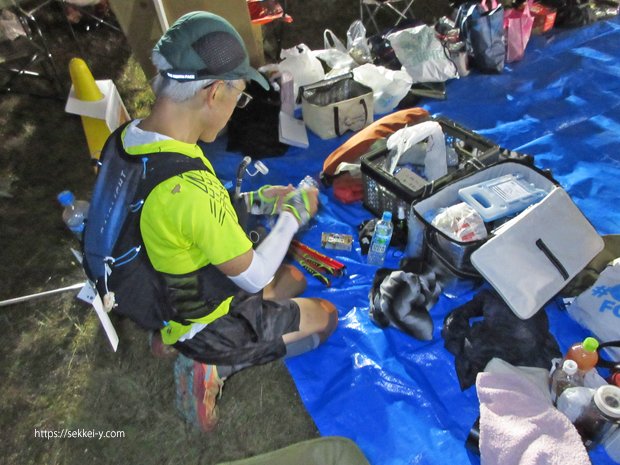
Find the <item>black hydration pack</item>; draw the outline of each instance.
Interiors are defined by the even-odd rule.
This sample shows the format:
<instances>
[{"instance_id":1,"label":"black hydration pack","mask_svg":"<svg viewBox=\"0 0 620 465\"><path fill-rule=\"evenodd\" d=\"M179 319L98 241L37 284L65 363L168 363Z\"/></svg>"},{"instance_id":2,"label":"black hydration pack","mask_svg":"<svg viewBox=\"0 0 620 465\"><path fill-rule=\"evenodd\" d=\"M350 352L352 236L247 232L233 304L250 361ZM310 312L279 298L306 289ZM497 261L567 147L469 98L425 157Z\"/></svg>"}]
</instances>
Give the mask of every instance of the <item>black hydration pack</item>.
<instances>
[{"instance_id":1,"label":"black hydration pack","mask_svg":"<svg viewBox=\"0 0 620 465\"><path fill-rule=\"evenodd\" d=\"M147 256L140 231L140 219L143 203L153 188L165 180L191 170L210 171L202 160L171 152L161 152L139 156L128 155L122 146L121 133L127 125L123 125L110 136L103 149L100 159L101 164L94 188L83 238L83 265L87 275L95 284L105 306L111 306L115 313L129 318L144 329L155 330L163 327L167 320L183 321L170 303L168 287L163 276L154 269Z\"/></svg>"}]
</instances>

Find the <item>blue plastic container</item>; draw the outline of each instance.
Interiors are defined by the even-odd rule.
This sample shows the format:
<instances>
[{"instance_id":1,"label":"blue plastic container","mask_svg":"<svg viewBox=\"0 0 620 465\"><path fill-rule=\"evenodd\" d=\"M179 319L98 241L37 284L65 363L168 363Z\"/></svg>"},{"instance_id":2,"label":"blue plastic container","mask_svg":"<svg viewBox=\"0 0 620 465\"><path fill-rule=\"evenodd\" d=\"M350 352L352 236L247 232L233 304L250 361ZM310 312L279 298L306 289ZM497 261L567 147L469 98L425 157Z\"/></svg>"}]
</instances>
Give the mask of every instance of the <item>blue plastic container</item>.
<instances>
[{"instance_id":1,"label":"blue plastic container","mask_svg":"<svg viewBox=\"0 0 620 465\"><path fill-rule=\"evenodd\" d=\"M461 199L472 207L478 212L485 222L489 222L518 213L546 196L547 192L529 183L519 175L508 174L500 177L459 189L458 194Z\"/></svg>"}]
</instances>

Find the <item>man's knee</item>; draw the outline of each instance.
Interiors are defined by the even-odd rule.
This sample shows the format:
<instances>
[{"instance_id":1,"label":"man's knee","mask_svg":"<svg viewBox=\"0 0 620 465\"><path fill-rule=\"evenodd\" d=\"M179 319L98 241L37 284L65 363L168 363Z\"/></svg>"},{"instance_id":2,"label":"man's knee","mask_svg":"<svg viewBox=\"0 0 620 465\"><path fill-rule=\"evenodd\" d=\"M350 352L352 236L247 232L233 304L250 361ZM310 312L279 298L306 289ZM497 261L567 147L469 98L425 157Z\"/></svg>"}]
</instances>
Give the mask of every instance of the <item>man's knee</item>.
<instances>
[{"instance_id":1,"label":"man's knee","mask_svg":"<svg viewBox=\"0 0 620 465\"><path fill-rule=\"evenodd\" d=\"M336 329L338 322L338 313L336 308L334 304L326 300L321 299L322 301L321 305L324 310L328 313L329 317L328 325L326 329L326 339Z\"/></svg>"},{"instance_id":2,"label":"man's knee","mask_svg":"<svg viewBox=\"0 0 620 465\"><path fill-rule=\"evenodd\" d=\"M338 315L337 310L334 304L327 300L318 298L313 298L313 300L316 305L315 307L317 312L321 312L324 323L321 328L317 329L316 333L320 336L320 342L323 342L333 333L337 326L338 322Z\"/></svg>"},{"instance_id":3,"label":"man's knee","mask_svg":"<svg viewBox=\"0 0 620 465\"><path fill-rule=\"evenodd\" d=\"M292 332L284 337L287 349L286 358L298 355L314 349L327 340L337 326L338 322L338 315L335 306L330 302L326 300L317 298L305 299L299 302L300 307L301 317L299 332L291 338ZM299 334L304 335L299 338Z\"/></svg>"}]
</instances>

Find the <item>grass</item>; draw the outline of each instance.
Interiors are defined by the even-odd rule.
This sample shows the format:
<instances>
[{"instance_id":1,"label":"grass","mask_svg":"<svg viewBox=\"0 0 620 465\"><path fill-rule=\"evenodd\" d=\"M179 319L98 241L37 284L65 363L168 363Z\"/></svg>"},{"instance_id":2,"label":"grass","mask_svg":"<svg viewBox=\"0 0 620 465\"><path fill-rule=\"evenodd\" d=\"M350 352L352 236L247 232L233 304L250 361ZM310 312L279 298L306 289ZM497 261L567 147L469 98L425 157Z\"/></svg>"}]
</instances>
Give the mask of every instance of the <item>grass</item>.
<instances>
[{"instance_id":1,"label":"grass","mask_svg":"<svg viewBox=\"0 0 620 465\"><path fill-rule=\"evenodd\" d=\"M186 425L175 412L172 361L155 360L148 351L147 335L127 321L113 319L120 338L119 350L114 354L92 309L76 299L73 291L0 308L0 323L4 333L0 347L0 428L3 438L0 442L0 464L95 464L124 463L157 464L209 464L253 455L318 435L316 428L304 408L284 363L278 362L245 370L227 380L220 403L221 423L213 434L205 435ZM64 113L64 99L42 98L12 92L0 99L0 201L2 257L0 264L0 300L61 288L81 281L85 278L70 249L79 245L62 223L56 196L62 189L72 189L78 198L89 199L94 177L79 117ZM154 98L122 35L104 28L88 33L77 31L95 79L113 78L132 117L146 116ZM73 430L122 431L124 438L99 440L82 438L48 439L35 437L35 431L65 429ZM76 49L65 49L72 41L61 24L50 41L64 80L68 82L66 67ZM29 91L47 87L38 82L20 80L21 90Z\"/></svg>"},{"instance_id":2,"label":"grass","mask_svg":"<svg viewBox=\"0 0 620 465\"><path fill-rule=\"evenodd\" d=\"M175 413L172 362L154 359L148 351L146 334L136 329L130 322L113 319L120 338L119 352L113 353L93 311L69 292L0 308L2 334L0 374L0 464L108 464L112 463L167 464L210 464L250 456L318 436L315 425L305 409L287 369L281 361L245 370L227 379L219 405L222 421L215 432L205 435L186 425ZM70 188L78 198L89 199L94 178L79 117L64 112L66 89L60 98L41 98L18 93L4 94L0 100L0 243L3 249L0 264L0 300L67 286L84 280L84 274L69 249L79 245L63 225L56 194ZM122 34L103 27L87 32L76 30L86 61L96 79L113 79L132 118L146 116L154 97ZM329 26L345 41L347 27L358 15L358 1L336 2L319 0L309 10L303 2L289 1L289 12L296 21L284 31L283 48L304 42L312 48L322 48L322 31ZM66 87L69 81L67 65L78 49L57 11L46 11L44 29ZM35 437L35 430L63 430L123 431L124 439L47 439ZM17 90L32 92L40 90L41 82L23 80Z\"/></svg>"}]
</instances>

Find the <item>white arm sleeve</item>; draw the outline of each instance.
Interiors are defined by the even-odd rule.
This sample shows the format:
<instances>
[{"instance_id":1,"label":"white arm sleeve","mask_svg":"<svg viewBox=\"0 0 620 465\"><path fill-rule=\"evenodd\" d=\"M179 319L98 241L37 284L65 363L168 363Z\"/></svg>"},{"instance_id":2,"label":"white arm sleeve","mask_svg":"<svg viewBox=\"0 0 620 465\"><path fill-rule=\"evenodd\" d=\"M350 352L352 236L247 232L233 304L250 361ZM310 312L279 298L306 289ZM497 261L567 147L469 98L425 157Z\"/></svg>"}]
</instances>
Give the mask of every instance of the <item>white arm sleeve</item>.
<instances>
[{"instance_id":1,"label":"white arm sleeve","mask_svg":"<svg viewBox=\"0 0 620 465\"><path fill-rule=\"evenodd\" d=\"M273 229L253 253L253 257L249 266L245 271L238 275L233 277L229 277L235 284L244 290L251 293L256 293L265 287L273 278L275 273L281 264L287 252L290 243L294 235L299 230L299 225L293 214L284 211L280 215Z\"/></svg>"}]
</instances>

